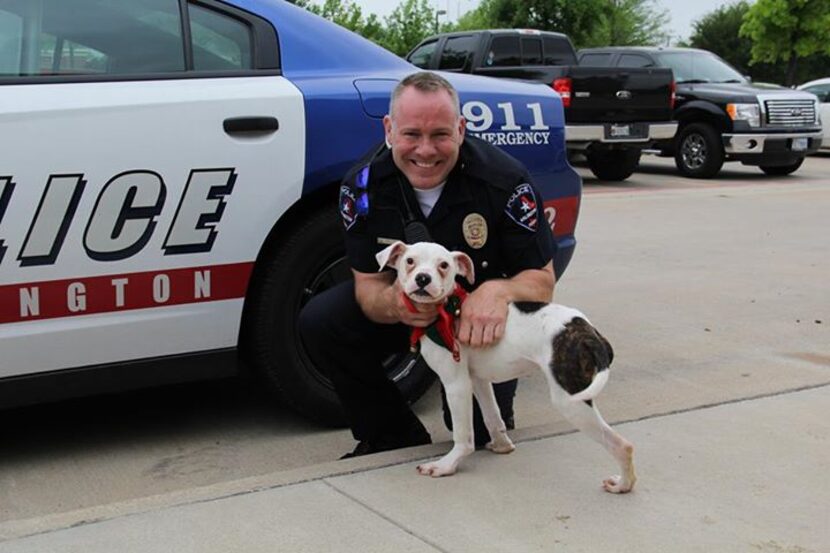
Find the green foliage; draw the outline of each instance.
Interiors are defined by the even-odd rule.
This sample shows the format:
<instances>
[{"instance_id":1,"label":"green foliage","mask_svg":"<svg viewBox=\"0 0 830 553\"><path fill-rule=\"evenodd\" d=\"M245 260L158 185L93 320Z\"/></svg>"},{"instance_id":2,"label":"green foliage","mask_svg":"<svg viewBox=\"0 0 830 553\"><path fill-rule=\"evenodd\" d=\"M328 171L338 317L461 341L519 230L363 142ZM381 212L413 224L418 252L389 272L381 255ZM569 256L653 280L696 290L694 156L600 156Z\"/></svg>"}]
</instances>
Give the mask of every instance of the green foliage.
<instances>
[{"instance_id":1,"label":"green foliage","mask_svg":"<svg viewBox=\"0 0 830 553\"><path fill-rule=\"evenodd\" d=\"M604 46L609 45L622 46L645 45L659 45L666 44L671 36L665 29L669 22L668 12L664 9L660 9L654 0L605 0L603 4L597 25L591 35L590 40L590 46Z\"/></svg>"},{"instance_id":2,"label":"green foliage","mask_svg":"<svg viewBox=\"0 0 830 553\"><path fill-rule=\"evenodd\" d=\"M785 83L788 85L795 84L797 76L798 60L816 54L830 54L830 0L758 0L747 11L740 29L740 35L752 41L750 64L766 62L772 63L783 62L787 64Z\"/></svg>"},{"instance_id":3,"label":"green foliage","mask_svg":"<svg viewBox=\"0 0 830 553\"><path fill-rule=\"evenodd\" d=\"M406 54L424 38L436 32L437 20L436 11L427 0L404 0L385 20L385 30L384 37L380 40L380 44L389 50L401 56Z\"/></svg>"},{"instance_id":4,"label":"green foliage","mask_svg":"<svg viewBox=\"0 0 830 553\"><path fill-rule=\"evenodd\" d=\"M659 44L665 42L667 35L664 30L668 19L667 13L657 7L655 0L483 0L477 8L468 12L455 24L444 23L438 28L437 13L430 0L403 0L393 12L381 22L374 13L365 18L360 8L350 0L324 0L322 4L307 0L294 0L294 3L378 43L398 55L405 55L424 38L439 31L504 28L529 28L566 33L577 47L609 45Z\"/></svg>"},{"instance_id":5,"label":"green foliage","mask_svg":"<svg viewBox=\"0 0 830 553\"><path fill-rule=\"evenodd\" d=\"M750 67L752 41L748 38L739 35L739 31L743 23L743 19L750 6L746 0L740 0L732 4L720 7L708 13L693 23L693 31L688 43L683 45L710 51L715 53L735 67L744 74L749 74L755 80L770 82L783 82L784 72L779 65L764 63L758 63Z\"/></svg>"},{"instance_id":6,"label":"green foliage","mask_svg":"<svg viewBox=\"0 0 830 553\"><path fill-rule=\"evenodd\" d=\"M461 18L456 26L457 30L499 28L529 28L566 33L577 47L616 45L648 45L664 43L668 37L664 29L669 20L667 12L658 8L654 0L515 0L483 0L477 9L470 11Z\"/></svg>"}]
</instances>

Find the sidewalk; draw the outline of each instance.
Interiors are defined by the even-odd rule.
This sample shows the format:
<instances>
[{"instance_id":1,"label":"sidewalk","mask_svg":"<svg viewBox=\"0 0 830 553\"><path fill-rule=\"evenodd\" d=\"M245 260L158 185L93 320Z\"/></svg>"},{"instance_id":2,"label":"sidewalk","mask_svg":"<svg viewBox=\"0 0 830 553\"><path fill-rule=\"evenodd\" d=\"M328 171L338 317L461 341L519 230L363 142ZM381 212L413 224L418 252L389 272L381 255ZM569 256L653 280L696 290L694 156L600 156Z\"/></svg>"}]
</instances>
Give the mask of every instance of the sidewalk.
<instances>
[{"instance_id":1,"label":"sidewalk","mask_svg":"<svg viewBox=\"0 0 830 553\"><path fill-rule=\"evenodd\" d=\"M633 494L614 496L601 490L601 479L617 470L609 455L583 435L567 434L519 443L515 453L504 456L479 451L467 459L458 475L433 480L416 474L415 460L445 450L447 443L324 465L328 472L291 484L276 477L236 491L193 491L157 507L113 506L96 520L76 521L72 527L0 524L0 553L289 552L556 552L718 552L823 553L830 548L830 385L616 425L635 445L639 482ZM356 472L331 477L344 469ZM380 461L393 464L374 469Z\"/></svg>"}]
</instances>

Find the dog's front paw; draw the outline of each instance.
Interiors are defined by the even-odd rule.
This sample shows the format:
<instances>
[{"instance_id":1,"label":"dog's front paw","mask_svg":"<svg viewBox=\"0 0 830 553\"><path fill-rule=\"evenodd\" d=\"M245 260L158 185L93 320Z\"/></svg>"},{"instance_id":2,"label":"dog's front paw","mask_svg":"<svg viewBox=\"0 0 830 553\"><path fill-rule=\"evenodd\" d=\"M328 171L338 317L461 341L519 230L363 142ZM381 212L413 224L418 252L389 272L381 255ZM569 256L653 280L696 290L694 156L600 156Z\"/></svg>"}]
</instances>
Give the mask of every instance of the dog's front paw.
<instances>
[{"instance_id":1,"label":"dog's front paw","mask_svg":"<svg viewBox=\"0 0 830 553\"><path fill-rule=\"evenodd\" d=\"M449 476L455 474L457 468L455 464L449 463L443 463L439 461L419 465L417 468L419 474L427 476L436 477Z\"/></svg>"}]
</instances>

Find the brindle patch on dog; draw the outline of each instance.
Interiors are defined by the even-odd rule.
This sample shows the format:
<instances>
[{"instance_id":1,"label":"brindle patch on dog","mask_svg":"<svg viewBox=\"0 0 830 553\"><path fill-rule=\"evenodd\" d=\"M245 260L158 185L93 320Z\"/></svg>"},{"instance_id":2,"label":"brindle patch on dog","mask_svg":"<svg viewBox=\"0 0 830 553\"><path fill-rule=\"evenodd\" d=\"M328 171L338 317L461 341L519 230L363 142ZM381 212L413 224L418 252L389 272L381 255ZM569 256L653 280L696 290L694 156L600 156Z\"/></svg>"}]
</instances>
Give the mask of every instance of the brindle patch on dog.
<instances>
[{"instance_id":1,"label":"brindle patch on dog","mask_svg":"<svg viewBox=\"0 0 830 553\"><path fill-rule=\"evenodd\" d=\"M613 351L609 342L584 319L577 317L565 325L565 329L553 338L553 358L550 366L553 375L556 380L568 393L573 394L580 392L590 385L596 373L609 367L613 359Z\"/></svg>"}]
</instances>

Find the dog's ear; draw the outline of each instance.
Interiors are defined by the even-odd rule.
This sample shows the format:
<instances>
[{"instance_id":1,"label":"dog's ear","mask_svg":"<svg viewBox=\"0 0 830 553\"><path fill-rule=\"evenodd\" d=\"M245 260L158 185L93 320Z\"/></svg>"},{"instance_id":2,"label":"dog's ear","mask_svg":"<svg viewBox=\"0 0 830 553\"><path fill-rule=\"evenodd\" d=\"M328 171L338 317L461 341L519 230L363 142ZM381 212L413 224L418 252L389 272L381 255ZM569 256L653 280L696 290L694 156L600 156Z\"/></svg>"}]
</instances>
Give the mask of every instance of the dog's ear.
<instances>
[{"instance_id":1,"label":"dog's ear","mask_svg":"<svg viewBox=\"0 0 830 553\"><path fill-rule=\"evenodd\" d=\"M399 258L407 248L406 244L400 241L396 241L384 249L375 255L379 266L378 272L383 271L385 267L389 266L394 268Z\"/></svg>"},{"instance_id":2,"label":"dog's ear","mask_svg":"<svg viewBox=\"0 0 830 553\"><path fill-rule=\"evenodd\" d=\"M473 262L469 256L462 252L453 252L453 255L456 265L457 274L463 276L471 285L475 283L474 266Z\"/></svg>"}]
</instances>

